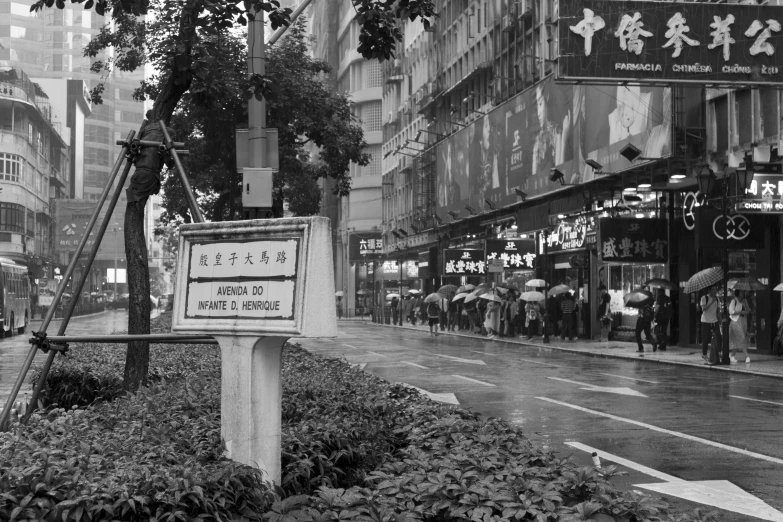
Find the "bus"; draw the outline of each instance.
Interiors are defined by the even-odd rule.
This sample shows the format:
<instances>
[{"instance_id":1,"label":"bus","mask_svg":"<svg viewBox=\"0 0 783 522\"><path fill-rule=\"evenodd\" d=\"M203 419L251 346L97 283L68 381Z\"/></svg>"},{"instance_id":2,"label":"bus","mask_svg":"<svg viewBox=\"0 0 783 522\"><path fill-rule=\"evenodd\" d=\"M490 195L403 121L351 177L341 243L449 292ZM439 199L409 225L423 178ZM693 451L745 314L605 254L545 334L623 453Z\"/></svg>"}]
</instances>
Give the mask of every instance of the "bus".
<instances>
[{"instance_id":1,"label":"bus","mask_svg":"<svg viewBox=\"0 0 783 522\"><path fill-rule=\"evenodd\" d=\"M0 258L0 272L2 276L0 280L0 319L2 319L3 336L12 336L17 332L23 334L26 330L30 321L31 313L31 289L27 266L20 265L9 259Z\"/></svg>"}]
</instances>

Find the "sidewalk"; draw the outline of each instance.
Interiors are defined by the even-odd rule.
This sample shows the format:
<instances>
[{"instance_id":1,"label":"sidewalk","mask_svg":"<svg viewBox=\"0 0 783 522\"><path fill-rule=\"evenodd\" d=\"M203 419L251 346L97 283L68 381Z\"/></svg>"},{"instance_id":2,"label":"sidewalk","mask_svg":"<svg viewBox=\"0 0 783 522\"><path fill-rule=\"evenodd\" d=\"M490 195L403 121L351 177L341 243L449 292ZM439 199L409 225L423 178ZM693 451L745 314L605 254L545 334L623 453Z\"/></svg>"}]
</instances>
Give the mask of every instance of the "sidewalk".
<instances>
[{"instance_id":1,"label":"sidewalk","mask_svg":"<svg viewBox=\"0 0 783 522\"><path fill-rule=\"evenodd\" d=\"M551 338L549 344L544 344L540 336L530 341L526 339L498 337L490 340L483 336L464 332L456 332L438 331L439 335L477 339L493 342L531 346L601 357L606 357L630 360L641 360L659 363L696 367L714 371L722 371L771 377L783 378L783 358L770 355L756 354L754 350L749 350L751 361L750 365L742 362L728 366L706 364L702 358L700 348L676 347L669 346L665 352L652 352L651 344L645 344L645 353L638 354L636 343L621 341L600 342L582 339L571 341L563 341L558 338ZM415 326L408 324L401 326L385 325L369 322L370 325L419 331L428 335L429 326L419 324Z\"/></svg>"}]
</instances>

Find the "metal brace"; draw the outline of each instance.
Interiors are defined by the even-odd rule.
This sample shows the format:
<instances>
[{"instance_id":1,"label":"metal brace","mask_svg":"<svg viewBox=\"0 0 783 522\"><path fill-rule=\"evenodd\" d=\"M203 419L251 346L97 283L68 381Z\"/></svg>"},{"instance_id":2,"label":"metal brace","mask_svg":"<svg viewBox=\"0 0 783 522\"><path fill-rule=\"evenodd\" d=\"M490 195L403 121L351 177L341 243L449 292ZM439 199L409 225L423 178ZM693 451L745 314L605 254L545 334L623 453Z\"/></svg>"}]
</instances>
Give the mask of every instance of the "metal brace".
<instances>
[{"instance_id":1,"label":"metal brace","mask_svg":"<svg viewBox=\"0 0 783 522\"><path fill-rule=\"evenodd\" d=\"M128 155L128 159L134 160L139 155L141 147L157 147L160 154L169 153L169 149L165 143L161 142L157 142L134 139L129 143L125 140L117 140L115 144L123 146L128 146L129 151ZM177 153L181 156L189 156L189 150L184 150L185 142L173 142L172 144Z\"/></svg>"}]
</instances>

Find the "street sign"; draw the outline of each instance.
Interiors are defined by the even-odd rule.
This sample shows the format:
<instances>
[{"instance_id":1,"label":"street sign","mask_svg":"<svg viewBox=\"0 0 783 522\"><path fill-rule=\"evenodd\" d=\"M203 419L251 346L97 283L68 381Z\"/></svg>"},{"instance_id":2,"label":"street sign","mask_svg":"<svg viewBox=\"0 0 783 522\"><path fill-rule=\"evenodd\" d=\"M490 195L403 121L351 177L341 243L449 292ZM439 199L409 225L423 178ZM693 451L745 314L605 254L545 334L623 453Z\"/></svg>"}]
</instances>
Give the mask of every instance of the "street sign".
<instances>
[{"instance_id":1,"label":"street sign","mask_svg":"<svg viewBox=\"0 0 783 522\"><path fill-rule=\"evenodd\" d=\"M488 273L502 273L504 269L504 259L488 259L487 261Z\"/></svg>"},{"instance_id":2,"label":"street sign","mask_svg":"<svg viewBox=\"0 0 783 522\"><path fill-rule=\"evenodd\" d=\"M751 201L739 201L735 205L735 211L744 214L752 213L765 214L783 214L783 202L779 201L761 201L757 200Z\"/></svg>"}]
</instances>

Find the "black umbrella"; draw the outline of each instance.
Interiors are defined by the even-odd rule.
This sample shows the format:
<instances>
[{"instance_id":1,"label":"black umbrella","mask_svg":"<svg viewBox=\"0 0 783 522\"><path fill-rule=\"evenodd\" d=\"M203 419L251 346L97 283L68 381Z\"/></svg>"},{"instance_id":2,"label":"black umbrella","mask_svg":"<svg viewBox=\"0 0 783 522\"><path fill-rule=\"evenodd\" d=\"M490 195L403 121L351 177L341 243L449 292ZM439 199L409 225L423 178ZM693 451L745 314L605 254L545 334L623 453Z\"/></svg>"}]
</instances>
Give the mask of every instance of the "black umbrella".
<instances>
[{"instance_id":1,"label":"black umbrella","mask_svg":"<svg viewBox=\"0 0 783 522\"><path fill-rule=\"evenodd\" d=\"M670 281L666 279L660 278L654 278L646 281L645 284L651 287L658 287L663 288L669 290L675 290L676 288L675 284Z\"/></svg>"},{"instance_id":2,"label":"black umbrella","mask_svg":"<svg viewBox=\"0 0 783 522\"><path fill-rule=\"evenodd\" d=\"M638 289L626 294L623 298L626 307L637 308L641 308L650 303L654 298L652 293L646 290Z\"/></svg>"}]
</instances>

